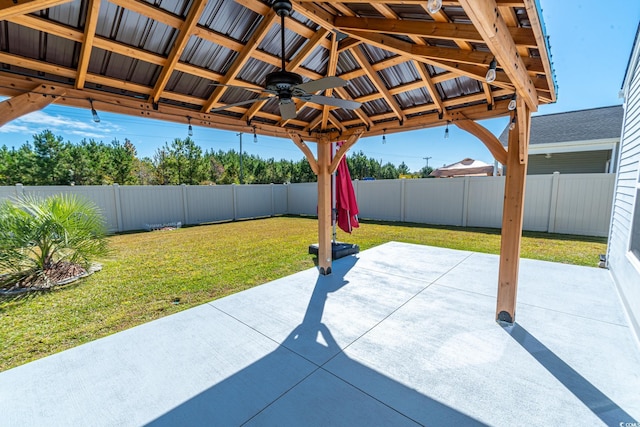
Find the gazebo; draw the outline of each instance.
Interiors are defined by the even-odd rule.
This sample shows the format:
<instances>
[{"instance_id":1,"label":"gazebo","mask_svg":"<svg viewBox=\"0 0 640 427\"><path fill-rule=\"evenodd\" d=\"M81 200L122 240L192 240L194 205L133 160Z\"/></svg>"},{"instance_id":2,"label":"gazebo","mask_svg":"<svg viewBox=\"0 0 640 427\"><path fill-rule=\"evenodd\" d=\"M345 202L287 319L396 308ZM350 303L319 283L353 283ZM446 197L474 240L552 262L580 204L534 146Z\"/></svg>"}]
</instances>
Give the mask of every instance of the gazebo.
<instances>
[{"instance_id":1,"label":"gazebo","mask_svg":"<svg viewBox=\"0 0 640 427\"><path fill-rule=\"evenodd\" d=\"M318 179L319 274L331 274L331 213L330 178L342 156L362 137L453 124L477 136L507 169L496 319L507 322L514 322L531 111L556 100L556 88L540 6L536 0L341 1L173 0L2 0L0 4L0 95L11 97L0 104L0 125L52 103L229 130L289 138L303 151ZM476 121L506 115L513 125L506 150L494 135ZM346 141L332 159L330 147L337 140ZM315 156L308 144L317 144Z\"/></svg>"}]
</instances>

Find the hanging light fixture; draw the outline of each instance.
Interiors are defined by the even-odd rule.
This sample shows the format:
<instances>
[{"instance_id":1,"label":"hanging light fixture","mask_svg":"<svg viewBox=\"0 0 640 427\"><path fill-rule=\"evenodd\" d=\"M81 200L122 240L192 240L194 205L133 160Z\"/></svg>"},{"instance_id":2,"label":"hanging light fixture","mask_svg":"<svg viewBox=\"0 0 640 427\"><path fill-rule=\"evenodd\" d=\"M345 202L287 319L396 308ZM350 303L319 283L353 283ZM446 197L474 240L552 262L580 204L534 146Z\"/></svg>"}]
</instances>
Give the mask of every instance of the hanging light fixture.
<instances>
[{"instance_id":1,"label":"hanging light fixture","mask_svg":"<svg viewBox=\"0 0 640 427\"><path fill-rule=\"evenodd\" d=\"M429 0L427 3L427 9L429 13L434 14L440 11L440 10L442 6L442 0Z\"/></svg>"},{"instance_id":2,"label":"hanging light fixture","mask_svg":"<svg viewBox=\"0 0 640 427\"><path fill-rule=\"evenodd\" d=\"M509 125L509 130L511 130L515 129L516 125L516 116L514 115Z\"/></svg>"},{"instance_id":3,"label":"hanging light fixture","mask_svg":"<svg viewBox=\"0 0 640 427\"><path fill-rule=\"evenodd\" d=\"M253 129L253 142L255 143L259 142L258 141L256 130L256 126L254 124Z\"/></svg>"},{"instance_id":4,"label":"hanging light fixture","mask_svg":"<svg viewBox=\"0 0 640 427\"><path fill-rule=\"evenodd\" d=\"M449 137L449 120L447 120L447 122L444 135L444 139L448 139Z\"/></svg>"},{"instance_id":5,"label":"hanging light fixture","mask_svg":"<svg viewBox=\"0 0 640 427\"><path fill-rule=\"evenodd\" d=\"M515 110L517 105L516 104L516 100L517 96L516 93L514 93L508 105L508 110L511 111Z\"/></svg>"},{"instance_id":6,"label":"hanging light fixture","mask_svg":"<svg viewBox=\"0 0 640 427\"><path fill-rule=\"evenodd\" d=\"M495 58L495 56L490 63L489 68L489 69L486 74L486 81L487 83L491 83L495 81L496 79L496 74L497 62Z\"/></svg>"},{"instance_id":7,"label":"hanging light fixture","mask_svg":"<svg viewBox=\"0 0 640 427\"><path fill-rule=\"evenodd\" d=\"M193 129L191 123L191 117L189 116L187 116L188 122L188 135L189 137L193 136Z\"/></svg>"},{"instance_id":8,"label":"hanging light fixture","mask_svg":"<svg viewBox=\"0 0 640 427\"><path fill-rule=\"evenodd\" d=\"M383 130L382 143L385 144L386 144L386 128L384 129Z\"/></svg>"},{"instance_id":9,"label":"hanging light fixture","mask_svg":"<svg viewBox=\"0 0 640 427\"><path fill-rule=\"evenodd\" d=\"M89 99L90 104L91 108L91 112L93 117L93 121L96 123L100 123L100 119L97 112L94 107L93 104L93 100L91 99Z\"/></svg>"}]
</instances>

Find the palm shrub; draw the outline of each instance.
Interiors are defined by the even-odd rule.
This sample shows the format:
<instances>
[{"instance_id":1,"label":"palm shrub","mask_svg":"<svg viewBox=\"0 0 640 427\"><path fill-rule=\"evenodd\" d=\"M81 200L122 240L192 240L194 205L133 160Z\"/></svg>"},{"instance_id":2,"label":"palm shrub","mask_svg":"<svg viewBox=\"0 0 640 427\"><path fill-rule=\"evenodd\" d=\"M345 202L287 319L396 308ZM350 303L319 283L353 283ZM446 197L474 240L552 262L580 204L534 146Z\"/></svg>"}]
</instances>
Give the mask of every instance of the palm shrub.
<instances>
[{"instance_id":1,"label":"palm shrub","mask_svg":"<svg viewBox=\"0 0 640 427\"><path fill-rule=\"evenodd\" d=\"M62 276L88 268L92 260L108 253L104 218L95 204L85 199L69 194L59 194L44 198L31 195L27 195L0 203L0 273L3 273L0 287L49 287Z\"/></svg>"}]
</instances>

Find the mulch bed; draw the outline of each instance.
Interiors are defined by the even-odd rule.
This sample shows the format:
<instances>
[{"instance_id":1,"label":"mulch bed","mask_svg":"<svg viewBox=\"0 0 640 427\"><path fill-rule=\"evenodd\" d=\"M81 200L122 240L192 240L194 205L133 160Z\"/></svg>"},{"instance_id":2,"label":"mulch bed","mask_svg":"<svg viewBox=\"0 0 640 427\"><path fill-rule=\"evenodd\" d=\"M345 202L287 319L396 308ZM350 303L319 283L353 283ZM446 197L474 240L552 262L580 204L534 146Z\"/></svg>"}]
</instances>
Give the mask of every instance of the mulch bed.
<instances>
[{"instance_id":1,"label":"mulch bed","mask_svg":"<svg viewBox=\"0 0 640 427\"><path fill-rule=\"evenodd\" d=\"M9 296L34 291L38 291L49 290L54 287L68 284L102 269L100 265L92 265L88 270L77 264L61 261L42 271L27 273L14 282L9 285L2 285L3 279L9 279L9 275L0 276L0 296Z\"/></svg>"}]
</instances>

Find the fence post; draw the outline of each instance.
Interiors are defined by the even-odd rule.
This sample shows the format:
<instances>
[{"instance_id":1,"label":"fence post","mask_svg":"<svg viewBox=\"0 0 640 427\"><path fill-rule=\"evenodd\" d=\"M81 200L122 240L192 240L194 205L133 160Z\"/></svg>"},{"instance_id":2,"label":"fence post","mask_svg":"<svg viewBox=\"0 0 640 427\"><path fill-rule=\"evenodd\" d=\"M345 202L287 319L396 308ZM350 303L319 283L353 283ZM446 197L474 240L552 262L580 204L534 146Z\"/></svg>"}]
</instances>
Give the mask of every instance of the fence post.
<instances>
[{"instance_id":1,"label":"fence post","mask_svg":"<svg viewBox=\"0 0 640 427\"><path fill-rule=\"evenodd\" d=\"M463 200L461 224L462 227L467 227L468 223L468 211L469 197L470 177L466 176L462 179L464 180L463 185Z\"/></svg>"},{"instance_id":2,"label":"fence post","mask_svg":"<svg viewBox=\"0 0 640 427\"><path fill-rule=\"evenodd\" d=\"M271 216L273 217L275 214L275 209L274 188L274 184L272 183L270 183L271 197Z\"/></svg>"},{"instance_id":3,"label":"fence post","mask_svg":"<svg viewBox=\"0 0 640 427\"><path fill-rule=\"evenodd\" d=\"M405 222L405 187L406 179L402 177L401 182L401 190L400 211L400 222Z\"/></svg>"},{"instance_id":4,"label":"fence post","mask_svg":"<svg viewBox=\"0 0 640 427\"><path fill-rule=\"evenodd\" d=\"M560 173L556 171L552 174L551 190L548 219L548 226L547 232L551 233L555 233L558 196L559 184Z\"/></svg>"},{"instance_id":5,"label":"fence post","mask_svg":"<svg viewBox=\"0 0 640 427\"><path fill-rule=\"evenodd\" d=\"M186 184L181 184L182 197L183 213L183 222L185 225L189 224L189 216L188 205L187 188Z\"/></svg>"},{"instance_id":6,"label":"fence post","mask_svg":"<svg viewBox=\"0 0 640 427\"><path fill-rule=\"evenodd\" d=\"M237 190L237 185L234 183L231 184L232 188L232 196L233 216L233 220L236 221L237 219L237 196L236 192Z\"/></svg>"},{"instance_id":7,"label":"fence post","mask_svg":"<svg viewBox=\"0 0 640 427\"><path fill-rule=\"evenodd\" d=\"M115 182L112 186L113 188L116 217L117 227L118 232L123 232L124 230L122 214L121 202L119 185Z\"/></svg>"},{"instance_id":8,"label":"fence post","mask_svg":"<svg viewBox=\"0 0 640 427\"><path fill-rule=\"evenodd\" d=\"M19 197L23 196L24 194L24 188L22 184L21 183L17 183L15 186L16 196Z\"/></svg>"}]
</instances>

